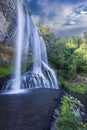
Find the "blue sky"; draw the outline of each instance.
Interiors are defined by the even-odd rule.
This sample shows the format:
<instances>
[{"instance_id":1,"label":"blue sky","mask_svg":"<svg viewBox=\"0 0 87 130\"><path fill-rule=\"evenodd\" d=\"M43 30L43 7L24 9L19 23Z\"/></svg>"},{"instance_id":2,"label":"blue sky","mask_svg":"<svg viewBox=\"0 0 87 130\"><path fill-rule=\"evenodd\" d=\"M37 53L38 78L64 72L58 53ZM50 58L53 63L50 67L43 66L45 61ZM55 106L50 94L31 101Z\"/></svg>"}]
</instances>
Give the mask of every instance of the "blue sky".
<instances>
[{"instance_id":1,"label":"blue sky","mask_svg":"<svg viewBox=\"0 0 87 130\"><path fill-rule=\"evenodd\" d=\"M40 22L44 25L43 26L51 27L49 28L59 37L64 37L68 36L69 37L75 35L82 35L83 32L87 30L87 0L26 0L27 5L28 7L32 13L32 17L35 24L38 24L36 23Z\"/></svg>"}]
</instances>

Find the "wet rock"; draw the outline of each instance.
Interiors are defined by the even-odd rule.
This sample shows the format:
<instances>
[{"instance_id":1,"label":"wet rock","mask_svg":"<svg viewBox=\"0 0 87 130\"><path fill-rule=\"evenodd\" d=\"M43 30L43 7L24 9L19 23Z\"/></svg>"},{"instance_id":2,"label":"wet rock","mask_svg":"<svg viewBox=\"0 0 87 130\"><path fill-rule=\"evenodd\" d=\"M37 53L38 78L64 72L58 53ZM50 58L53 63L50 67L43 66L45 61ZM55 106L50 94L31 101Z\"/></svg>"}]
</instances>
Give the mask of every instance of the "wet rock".
<instances>
[{"instance_id":1,"label":"wet rock","mask_svg":"<svg viewBox=\"0 0 87 130\"><path fill-rule=\"evenodd\" d=\"M80 107L80 112L83 122L86 122L87 124L87 108L86 107L82 107L81 109Z\"/></svg>"},{"instance_id":2,"label":"wet rock","mask_svg":"<svg viewBox=\"0 0 87 130\"><path fill-rule=\"evenodd\" d=\"M3 86L7 80L8 81L10 79L10 75L8 75L8 76L0 78L0 91L3 87Z\"/></svg>"}]
</instances>

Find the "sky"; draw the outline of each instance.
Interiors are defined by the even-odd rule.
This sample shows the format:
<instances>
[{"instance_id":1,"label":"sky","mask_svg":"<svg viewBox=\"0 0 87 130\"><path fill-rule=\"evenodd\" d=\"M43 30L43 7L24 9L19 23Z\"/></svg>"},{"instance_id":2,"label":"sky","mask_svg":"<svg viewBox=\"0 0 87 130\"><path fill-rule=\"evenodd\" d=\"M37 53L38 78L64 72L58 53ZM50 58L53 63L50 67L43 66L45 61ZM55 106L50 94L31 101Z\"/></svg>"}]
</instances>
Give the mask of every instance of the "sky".
<instances>
[{"instance_id":1,"label":"sky","mask_svg":"<svg viewBox=\"0 0 87 130\"><path fill-rule=\"evenodd\" d=\"M27 5L29 9L32 13L32 18L34 23L37 24L39 22L40 22L44 25L43 26L49 27L57 36L58 37L70 37L75 35L79 35L82 36L83 32L87 31L87 0L25 0Z\"/></svg>"}]
</instances>

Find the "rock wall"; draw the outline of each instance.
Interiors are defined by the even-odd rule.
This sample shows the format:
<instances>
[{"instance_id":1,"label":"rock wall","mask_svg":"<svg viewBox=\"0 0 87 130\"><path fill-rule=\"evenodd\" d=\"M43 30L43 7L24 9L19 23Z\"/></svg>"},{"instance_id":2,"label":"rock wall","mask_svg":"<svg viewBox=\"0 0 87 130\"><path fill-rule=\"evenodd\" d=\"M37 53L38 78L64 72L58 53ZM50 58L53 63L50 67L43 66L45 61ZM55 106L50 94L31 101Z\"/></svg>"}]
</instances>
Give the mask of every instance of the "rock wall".
<instances>
[{"instance_id":1,"label":"rock wall","mask_svg":"<svg viewBox=\"0 0 87 130\"><path fill-rule=\"evenodd\" d=\"M17 5L17 0L0 0L0 65L8 65L13 63L13 60L14 46L16 39L15 41L17 29L17 7L16 3ZM24 12L26 7L27 8L27 6L25 4L26 3L23 3L24 5ZM31 58L31 54L29 54L29 58Z\"/></svg>"},{"instance_id":2,"label":"rock wall","mask_svg":"<svg viewBox=\"0 0 87 130\"><path fill-rule=\"evenodd\" d=\"M16 19L16 0L0 0L0 44L7 45L12 45L14 41L15 33Z\"/></svg>"}]
</instances>

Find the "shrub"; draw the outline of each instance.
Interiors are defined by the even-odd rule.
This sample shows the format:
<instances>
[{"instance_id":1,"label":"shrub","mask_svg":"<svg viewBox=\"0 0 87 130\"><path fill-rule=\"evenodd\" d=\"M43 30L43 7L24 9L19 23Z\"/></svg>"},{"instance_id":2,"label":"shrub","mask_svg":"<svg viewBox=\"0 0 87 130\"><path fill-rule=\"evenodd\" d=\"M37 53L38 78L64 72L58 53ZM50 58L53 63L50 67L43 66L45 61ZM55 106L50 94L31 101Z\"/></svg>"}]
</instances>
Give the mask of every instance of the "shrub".
<instances>
[{"instance_id":1,"label":"shrub","mask_svg":"<svg viewBox=\"0 0 87 130\"><path fill-rule=\"evenodd\" d=\"M75 115L73 108L77 109L78 111L78 108L82 106L83 105L79 102L81 101L79 101L75 98L70 96L63 96L62 100L61 101L61 110L59 119L56 120L55 130L87 130L87 125L82 123L80 115L78 116Z\"/></svg>"}]
</instances>

